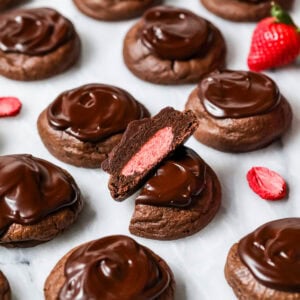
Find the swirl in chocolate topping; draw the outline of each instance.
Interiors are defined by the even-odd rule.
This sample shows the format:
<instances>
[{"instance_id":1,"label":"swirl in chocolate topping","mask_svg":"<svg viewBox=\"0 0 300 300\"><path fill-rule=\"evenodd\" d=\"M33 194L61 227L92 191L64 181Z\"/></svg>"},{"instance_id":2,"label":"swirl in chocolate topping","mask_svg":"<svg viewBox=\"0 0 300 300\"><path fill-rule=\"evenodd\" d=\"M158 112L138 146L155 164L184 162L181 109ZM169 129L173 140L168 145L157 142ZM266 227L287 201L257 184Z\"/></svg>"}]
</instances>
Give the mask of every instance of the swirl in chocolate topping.
<instances>
[{"instance_id":1,"label":"swirl in chocolate topping","mask_svg":"<svg viewBox=\"0 0 300 300\"><path fill-rule=\"evenodd\" d=\"M70 40L75 34L74 28L71 22L62 16L55 10L48 8L38 8L36 9L16 10L0 15L0 51L11 53L15 53L31 55L43 55L55 50L62 45Z\"/></svg>"},{"instance_id":2,"label":"swirl in chocolate topping","mask_svg":"<svg viewBox=\"0 0 300 300\"><path fill-rule=\"evenodd\" d=\"M30 155L11 155L0 157L0 234L3 234L8 227L13 223L26 225L36 223L46 216L60 209L74 204L80 198L80 193L73 179L61 169L50 163L44 160L36 158Z\"/></svg>"},{"instance_id":3,"label":"swirl in chocolate topping","mask_svg":"<svg viewBox=\"0 0 300 300\"><path fill-rule=\"evenodd\" d=\"M245 264L256 279L262 284L273 289L289 292L300 292L300 218L288 218L270 222L260 227L255 231L244 238L239 243L238 250L241 261Z\"/></svg>"},{"instance_id":4,"label":"swirl in chocolate topping","mask_svg":"<svg viewBox=\"0 0 300 300\"><path fill-rule=\"evenodd\" d=\"M216 71L209 74L199 83L198 96L204 107L209 114L216 118L242 118L267 113L274 109L281 101L281 96L277 85L268 77L262 74L253 72L223 70L225 71Z\"/></svg>"},{"instance_id":5,"label":"swirl in chocolate topping","mask_svg":"<svg viewBox=\"0 0 300 300\"><path fill-rule=\"evenodd\" d=\"M208 23L205 19L201 18L190 11L169 6L159 6L149 10L144 14L143 19L144 25L141 32L141 41L151 52L164 59L176 59L181 60L188 59L200 53L206 45L210 34L210 28Z\"/></svg>"},{"instance_id":6,"label":"swirl in chocolate topping","mask_svg":"<svg viewBox=\"0 0 300 300\"><path fill-rule=\"evenodd\" d=\"M130 238L125 236L110 236L87 243L77 248L66 261L64 273L66 279L59 295L59 300L84 300L91 299L114 300L130 300L134 299L147 300L157 299L169 286L171 277L167 269L162 267L157 259L150 250L140 245Z\"/></svg>"},{"instance_id":7,"label":"swirl in chocolate topping","mask_svg":"<svg viewBox=\"0 0 300 300\"><path fill-rule=\"evenodd\" d=\"M206 165L204 161L193 150L186 147L180 147L170 158L166 159L156 171L154 175L149 179L136 200L136 204L142 204L159 206L184 207L190 206L199 196L205 187Z\"/></svg>"},{"instance_id":8,"label":"swirl in chocolate topping","mask_svg":"<svg viewBox=\"0 0 300 300\"><path fill-rule=\"evenodd\" d=\"M56 130L62 130L82 141L87 142L97 142L115 134L123 132L131 121L148 117L148 113L144 107L133 98L130 94L123 90L116 87L102 84L89 84L63 93L47 108L47 115L49 124Z\"/></svg>"}]
</instances>

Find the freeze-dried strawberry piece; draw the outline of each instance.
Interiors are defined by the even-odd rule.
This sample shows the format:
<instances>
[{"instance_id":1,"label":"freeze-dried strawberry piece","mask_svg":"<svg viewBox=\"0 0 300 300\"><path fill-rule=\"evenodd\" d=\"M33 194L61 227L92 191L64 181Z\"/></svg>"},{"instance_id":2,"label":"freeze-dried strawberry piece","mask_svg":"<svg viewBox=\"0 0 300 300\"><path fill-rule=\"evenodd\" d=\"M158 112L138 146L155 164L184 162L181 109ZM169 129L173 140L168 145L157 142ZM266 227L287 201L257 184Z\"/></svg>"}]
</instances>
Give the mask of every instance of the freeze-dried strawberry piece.
<instances>
[{"instance_id":1,"label":"freeze-dried strawberry piece","mask_svg":"<svg viewBox=\"0 0 300 300\"><path fill-rule=\"evenodd\" d=\"M3 117L14 116L18 114L22 106L21 102L17 98L13 97L0 97L0 117Z\"/></svg>"},{"instance_id":2,"label":"freeze-dried strawberry piece","mask_svg":"<svg viewBox=\"0 0 300 300\"><path fill-rule=\"evenodd\" d=\"M287 191L287 187L286 183L282 177L277 173L267 168L263 167L254 167L249 170L247 174L247 178L250 188L257 194L262 198L268 200L279 200L285 198Z\"/></svg>"}]
</instances>

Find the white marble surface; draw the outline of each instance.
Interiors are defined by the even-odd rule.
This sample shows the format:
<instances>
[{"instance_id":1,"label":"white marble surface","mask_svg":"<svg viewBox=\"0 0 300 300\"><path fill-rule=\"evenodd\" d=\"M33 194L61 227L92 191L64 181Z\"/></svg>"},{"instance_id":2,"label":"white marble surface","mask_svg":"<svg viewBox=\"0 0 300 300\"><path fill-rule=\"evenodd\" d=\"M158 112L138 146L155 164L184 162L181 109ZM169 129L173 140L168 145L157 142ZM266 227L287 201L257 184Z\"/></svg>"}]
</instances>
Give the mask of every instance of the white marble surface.
<instances>
[{"instance_id":1,"label":"white marble surface","mask_svg":"<svg viewBox=\"0 0 300 300\"><path fill-rule=\"evenodd\" d=\"M65 168L74 176L86 199L86 205L77 223L67 232L50 242L31 249L10 249L0 248L0 269L4 271L10 282L13 293L13 299L43 299L43 284L48 274L60 257L73 247L89 240L112 234L129 234L128 227L134 204L133 198L121 203L114 202L109 195L107 188L108 175L100 170L90 170L73 167L57 160L49 154L41 142L36 129L36 121L40 112L62 91L87 83L98 82L117 85L128 90L138 99L148 107L153 115L165 106L169 105L182 110L186 100L194 85L177 86L159 86L144 82L134 77L124 66L121 53L123 36L134 21L107 23L96 21L81 14L74 6L71 0L38 0L27 2L26 6L31 7L47 6L55 8L75 22L83 44L82 60L73 68L64 74L48 80L33 82L17 82L0 77L0 96L11 95L19 97L23 103L23 109L18 117L0 120L0 154L29 153L48 160ZM151 248L165 259L174 271L177 283L176 300L202 300L231 299L235 298L224 278L223 269L229 247L241 237L266 221L284 217L299 216L300 210L299 196L300 192L300 158L299 154L300 142L300 95L299 91L300 75L299 65L268 73L276 82L293 107L294 117L292 128L281 140L262 150L244 154L227 154L216 151L202 145L192 138L186 143L198 152L213 168L219 176L223 189L222 207L215 219L202 231L188 238L165 242L136 238L141 243ZM228 68L245 69L247 55L254 24L236 24L216 17L208 12L200 5L198 0L170 0L166 3L189 8L212 21L222 30L228 45ZM254 165L261 165L272 168L282 174L288 182L290 191L288 200L275 203L263 201L250 190L245 179L246 172ZM300 25L300 1L296 0L293 15Z\"/></svg>"}]
</instances>

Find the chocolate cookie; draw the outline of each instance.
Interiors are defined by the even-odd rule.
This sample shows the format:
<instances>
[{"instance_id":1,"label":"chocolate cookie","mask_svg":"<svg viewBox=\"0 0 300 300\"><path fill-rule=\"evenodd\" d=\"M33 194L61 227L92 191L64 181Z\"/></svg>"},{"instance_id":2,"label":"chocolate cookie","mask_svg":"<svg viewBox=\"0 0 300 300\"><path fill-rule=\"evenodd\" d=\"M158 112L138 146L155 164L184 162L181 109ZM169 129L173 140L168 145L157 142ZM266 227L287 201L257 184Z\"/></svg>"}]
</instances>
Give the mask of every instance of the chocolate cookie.
<instances>
[{"instance_id":1,"label":"chocolate cookie","mask_svg":"<svg viewBox=\"0 0 300 300\"><path fill-rule=\"evenodd\" d=\"M11 247L30 247L54 238L54 237L67 228L75 221L81 209L83 204L80 191L70 174L49 162L32 156L23 154L24 155L9 155L0 157L0 184L1 188L0 197L0 246Z\"/></svg>"},{"instance_id":2,"label":"chocolate cookie","mask_svg":"<svg viewBox=\"0 0 300 300\"><path fill-rule=\"evenodd\" d=\"M145 177L148 175L151 170L180 145L184 143L189 136L192 135L198 124L197 119L191 111L179 112L168 106L152 118L145 119L138 121L134 121L129 124L120 142L109 155L108 159L102 163L102 169L111 174L109 182L109 187L112 197L119 201L125 199L137 190Z\"/></svg>"},{"instance_id":3,"label":"chocolate cookie","mask_svg":"<svg viewBox=\"0 0 300 300\"><path fill-rule=\"evenodd\" d=\"M10 288L9 284L6 278L2 272L0 270L0 299L3 300L9 300L11 299L11 295Z\"/></svg>"},{"instance_id":4,"label":"chocolate cookie","mask_svg":"<svg viewBox=\"0 0 300 300\"><path fill-rule=\"evenodd\" d=\"M277 86L270 78L265 75L258 73L243 71L233 71L226 70L211 72L201 80L198 86L191 94L185 107L194 111L198 118L200 125L195 133L195 137L202 143L219 150L230 152L245 152L258 149L266 146L284 134L291 124L292 116L291 108L288 102L281 94Z\"/></svg>"},{"instance_id":5,"label":"chocolate cookie","mask_svg":"<svg viewBox=\"0 0 300 300\"><path fill-rule=\"evenodd\" d=\"M135 211L130 224L130 232L136 235L148 238L163 240L177 239L191 235L197 232L206 226L213 218L219 209L221 202L221 187L218 178L211 168L191 149L182 146L176 150L174 154L169 158L165 159L146 183L136 200Z\"/></svg>"},{"instance_id":6,"label":"chocolate cookie","mask_svg":"<svg viewBox=\"0 0 300 300\"><path fill-rule=\"evenodd\" d=\"M99 1L91 0L72 0L78 8L80 10L85 14L93 18L101 20L110 21L114 21L128 19L136 17L141 15L144 11L152 6L162 3L162 0L117 0L113 1L109 0L97 0Z\"/></svg>"},{"instance_id":7,"label":"chocolate cookie","mask_svg":"<svg viewBox=\"0 0 300 300\"><path fill-rule=\"evenodd\" d=\"M106 300L111 299L126 300L139 299L170 300L174 299L175 282L172 272L165 261L154 253L149 249L137 243L132 239L126 236L109 236L97 240L86 243L72 250L63 257L56 265L48 277L45 284L44 291L46 300L67 299L99 299Z\"/></svg>"},{"instance_id":8,"label":"chocolate cookie","mask_svg":"<svg viewBox=\"0 0 300 300\"><path fill-rule=\"evenodd\" d=\"M274 221L267 223L245 237L237 244L233 245L228 255L225 270L225 275L229 284L233 289L238 299L269 300L296 300L300 299L300 242L300 218L288 218Z\"/></svg>"},{"instance_id":9,"label":"chocolate cookie","mask_svg":"<svg viewBox=\"0 0 300 300\"><path fill-rule=\"evenodd\" d=\"M228 19L232 21L239 21L237 22L246 21L257 21L261 19L270 15L271 6L272 0L200 0L205 7L210 11L215 14L225 19ZM283 7L283 8L288 9L292 7L294 0L279 0L274 1Z\"/></svg>"},{"instance_id":10,"label":"chocolate cookie","mask_svg":"<svg viewBox=\"0 0 300 300\"><path fill-rule=\"evenodd\" d=\"M158 6L147 11L139 22L130 29L125 38L123 52L125 62L127 66L137 77L150 82L162 84L177 84L198 82L203 74L224 66L225 60L226 49L224 40L219 30L209 22L188 10L167 6Z\"/></svg>"},{"instance_id":11,"label":"chocolate cookie","mask_svg":"<svg viewBox=\"0 0 300 300\"><path fill-rule=\"evenodd\" d=\"M90 168L99 168L103 160L107 158L108 154L120 140L129 122L147 117L149 117L149 113L145 107L137 101L127 92L117 87L101 84L89 84L65 92L60 95L40 114L37 124L40 136L47 149L57 158L65 162L76 166Z\"/></svg>"},{"instance_id":12,"label":"chocolate cookie","mask_svg":"<svg viewBox=\"0 0 300 300\"><path fill-rule=\"evenodd\" d=\"M34 9L26 9L9 11L0 15L0 74L9 78L17 80L34 80L43 79L55 75L64 71L76 62L79 57L80 51L80 41L72 23L54 10L49 8L38 8Z\"/></svg>"}]
</instances>

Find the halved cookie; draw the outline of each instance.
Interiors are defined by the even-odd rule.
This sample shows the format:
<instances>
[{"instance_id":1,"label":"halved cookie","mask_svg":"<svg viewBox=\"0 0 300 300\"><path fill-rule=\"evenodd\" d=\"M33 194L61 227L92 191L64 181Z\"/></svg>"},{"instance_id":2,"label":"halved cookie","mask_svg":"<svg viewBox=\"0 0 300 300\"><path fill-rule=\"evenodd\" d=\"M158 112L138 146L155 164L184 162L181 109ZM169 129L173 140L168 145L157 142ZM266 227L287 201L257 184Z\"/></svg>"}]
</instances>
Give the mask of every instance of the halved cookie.
<instances>
[{"instance_id":1,"label":"halved cookie","mask_svg":"<svg viewBox=\"0 0 300 300\"><path fill-rule=\"evenodd\" d=\"M102 169L110 174L109 187L112 197L119 201L125 199L137 190L151 170L180 145L184 143L190 135L192 135L198 125L195 115L190 111L179 112L170 107L167 107L159 112L155 117L138 121L134 121L129 124L120 142L109 155L108 159L102 163Z\"/></svg>"},{"instance_id":2,"label":"halved cookie","mask_svg":"<svg viewBox=\"0 0 300 300\"><path fill-rule=\"evenodd\" d=\"M164 160L154 171L154 173L145 184L136 200L135 210L129 228L131 233L143 237L162 240L168 240L182 238L194 234L206 226L213 218L219 209L221 202L221 187L218 178L214 172L192 149L181 146L169 157Z\"/></svg>"}]
</instances>

